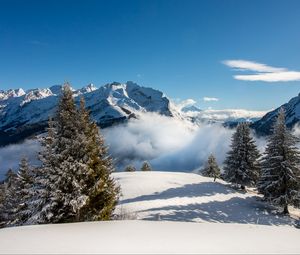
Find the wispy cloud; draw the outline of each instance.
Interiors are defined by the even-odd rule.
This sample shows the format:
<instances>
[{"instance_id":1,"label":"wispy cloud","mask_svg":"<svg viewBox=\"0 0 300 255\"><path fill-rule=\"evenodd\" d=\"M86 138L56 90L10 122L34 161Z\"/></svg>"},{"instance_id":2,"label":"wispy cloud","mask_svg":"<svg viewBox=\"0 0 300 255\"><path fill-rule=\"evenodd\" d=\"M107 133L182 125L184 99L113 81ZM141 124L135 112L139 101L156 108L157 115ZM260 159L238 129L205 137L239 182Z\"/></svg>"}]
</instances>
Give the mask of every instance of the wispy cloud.
<instances>
[{"instance_id":1,"label":"wispy cloud","mask_svg":"<svg viewBox=\"0 0 300 255\"><path fill-rule=\"evenodd\" d=\"M181 101L176 104L179 109L181 109L185 107L195 105L197 103L194 99L188 98L190 99L186 99Z\"/></svg>"},{"instance_id":2,"label":"wispy cloud","mask_svg":"<svg viewBox=\"0 0 300 255\"><path fill-rule=\"evenodd\" d=\"M203 97L203 101L208 102L215 101L219 101L219 98L213 97Z\"/></svg>"},{"instance_id":3,"label":"wispy cloud","mask_svg":"<svg viewBox=\"0 0 300 255\"><path fill-rule=\"evenodd\" d=\"M300 71L291 71L285 68L274 67L264 64L252 61L240 60L226 60L222 63L238 71L246 71L255 72L250 74L246 74L234 75L234 79L248 81L254 81L275 82L300 81Z\"/></svg>"}]
</instances>

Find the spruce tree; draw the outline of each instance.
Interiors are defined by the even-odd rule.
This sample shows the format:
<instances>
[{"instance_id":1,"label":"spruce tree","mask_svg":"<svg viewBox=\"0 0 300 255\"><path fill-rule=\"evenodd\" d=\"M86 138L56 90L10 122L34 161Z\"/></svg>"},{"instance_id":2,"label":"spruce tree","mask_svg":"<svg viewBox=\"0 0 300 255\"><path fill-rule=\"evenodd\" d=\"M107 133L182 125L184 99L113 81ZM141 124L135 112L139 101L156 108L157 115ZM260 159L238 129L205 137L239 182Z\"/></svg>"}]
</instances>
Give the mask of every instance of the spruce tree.
<instances>
[{"instance_id":1,"label":"spruce tree","mask_svg":"<svg viewBox=\"0 0 300 255\"><path fill-rule=\"evenodd\" d=\"M3 190L4 188L3 200L1 208L1 214L0 216L2 223L1 225L4 226L11 225L14 220L14 216L16 205L16 190L17 174L11 169L9 169L6 174L6 176L3 186L4 184Z\"/></svg>"},{"instance_id":2,"label":"spruce tree","mask_svg":"<svg viewBox=\"0 0 300 255\"><path fill-rule=\"evenodd\" d=\"M240 123L237 127L236 131L232 137L231 150L229 151L224 163L224 179L229 182L240 185L241 189L245 189L246 185L254 186L257 182L259 177L260 171L260 165L259 160L260 156L259 152L251 135L249 125L248 123Z\"/></svg>"},{"instance_id":3,"label":"spruce tree","mask_svg":"<svg viewBox=\"0 0 300 255\"><path fill-rule=\"evenodd\" d=\"M144 162L143 163L141 169L141 171L151 171L151 167L149 163L146 161Z\"/></svg>"},{"instance_id":4,"label":"spruce tree","mask_svg":"<svg viewBox=\"0 0 300 255\"><path fill-rule=\"evenodd\" d=\"M202 170L201 172L203 176L209 177L213 177L215 182L216 178L219 178L221 173L215 158L212 153L208 158L206 165Z\"/></svg>"},{"instance_id":5,"label":"spruce tree","mask_svg":"<svg viewBox=\"0 0 300 255\"><path fill-rule=\"evenodd\" d=\"M80 109L77 108L69 85L65 85L59 102L58 109L54 118L49 123L48 135L42 140L43 150L40 155L42 165L37 172L37 191L34 202L35 213L30 220L34 223L43 223L70 222L88 220L105 220L110 219L118 199L119 189L110 175L113 170L112 159L108 156L104 141L99 132L97 125L90 121L89 114L85 109L84 100L81 98Z\"/></svg>"},{"instance_id":6,"label":"spruce tree","mask_svg":"<svg viewBox=\"0 0 300 255\"><path fill-rule=\"evenodd\" d=\"M130 165L128 165L125 169L124 171L127 172L135 172L136 170L136 168L134 166Z\"/></svg>"},{"instance_id":7,"label":"spruce tree","mask_svg":"<svg viewBox=\"0 0 300 255\"><path fill-rule=\"evenodd\" d=\"M22 158L19 167L15 184L15 206L13 216L14 220L12 224L13 225L23 225L29 218L31 214L31 208L30 206L31 200L33 196L33 191L32 189L34 182L32 170L30 167L26 158Z\"/></svg>"},{"instance_id":8,"label":"spruce tree","mask_svg":"<svg viewBox=\"0 0 300 255\"><path fill-rule=\"evenodd\" d=\"M96 123L91 121L89 116L89 112L86 110L83 97L81 99L79 113L83 120L81 121L83 133L85 134L86 142L85 154L87 166L88 167L83 179L83 194L87 196L87 199L85 203L80 209L77 216L79 220L108 220L112 218L114 209L117 204L120 192L120 188L116 184L114 180L111 176L111 174L114 170L113 161L111 157L108 153L108 149L105 145L103 137L100 133Z\"/></svg>"},{"instance_id":9,"label":"spruce tree","mask_svg":"<svg viewBox=\"0 0 300 255\"><path fill-rule=\"evenodd\" d=\"M299 151L296 145L298 139L294 136L291 133L286 127L285 122L285 113L283 109L280 109L278 116L273 128L273 133L269 138L262 164L262 172L258 187L259 192L263 194L265 199L272 203L283 207L285 215L289 213L288 209L288 205L292 205L299 206L300 175L299 165L300 161Z\"/></svg>"},{"instance_id":10,"label":"spruce tree","mask_svg":"<svg viewBox=\"0 0 300 255\"><path fill-rule=\"evenodd\" d=\"M0 228L4 226L5 222L4 221L4 217L3 213L4 211L4 207L5 191L5 187L4 182L1 182L0 185Z\"/></svg>"}]
</instances>

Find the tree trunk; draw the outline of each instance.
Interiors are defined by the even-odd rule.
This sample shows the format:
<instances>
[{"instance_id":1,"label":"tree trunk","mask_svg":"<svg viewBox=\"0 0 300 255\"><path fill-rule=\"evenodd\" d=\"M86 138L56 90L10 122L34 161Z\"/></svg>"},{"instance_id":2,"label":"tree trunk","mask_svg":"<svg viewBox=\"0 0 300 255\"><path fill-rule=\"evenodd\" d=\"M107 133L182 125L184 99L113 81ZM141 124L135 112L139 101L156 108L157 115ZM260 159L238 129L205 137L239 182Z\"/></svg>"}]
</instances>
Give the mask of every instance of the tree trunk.
<instances>
[{"instance_id":1,"label":"tree trunk","mask_svg":"<svg viewBox=\"0 0 300 255\"><path fill-rule=\"evenodd\" d=\"M214 183L216 180L216 176L214 176Z\"/></svg>"},{"instance_id":2,"label":"tree trunk","mask_svg":"<svg viewBox=\"0 0 300 255\"><path fill-rule=\"evenodd\" d=\"M289 214L288 205L285 205L284 208L283 213L285 214Z\"/></svg>"}]
</instances>

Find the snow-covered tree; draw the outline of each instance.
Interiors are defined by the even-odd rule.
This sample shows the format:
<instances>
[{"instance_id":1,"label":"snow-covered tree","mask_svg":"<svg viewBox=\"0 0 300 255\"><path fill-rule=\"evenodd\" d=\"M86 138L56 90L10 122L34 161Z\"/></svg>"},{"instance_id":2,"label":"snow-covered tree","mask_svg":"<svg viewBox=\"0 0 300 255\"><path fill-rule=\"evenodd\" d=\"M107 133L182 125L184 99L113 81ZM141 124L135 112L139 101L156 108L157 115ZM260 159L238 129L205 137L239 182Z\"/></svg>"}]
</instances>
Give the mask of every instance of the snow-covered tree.
<instances>
[{"instance_id":1,"label":"snow-covered tree","mask_svg":"<svg viewBox=\"0 0 300 255\"><path fill-rule=\"evenodd\" d=\"M127 172L135 172L136 170L136 169L133 165L130 165L126 166L126 167L124 171Z\"/></svg>"},{"instance_id":2,"label":"snow-covered tree","mask_svg":"<svg viewBox=\"0 0 300 255\"><path fill-rule=\"evenodd\" d=\"M31 214L30 206L31 200L33 196L33 190L32 188L34 183L33 174L31 167L30 167L26 158L22 158L20 163L19 168L17 175L16 181L14 185L16 185L15 190L15 206L13 215L14 221L10 224L15 225L22 225L27 221Z\"/></svg>"},{"instance_id":3,"label":"snow-covered tree","mask_svg":"<svg viewBox=\"0 0 300 255\"><path fill-rule=\"evenodd\" d=\"M0 212L1 226L5 226L10 224L14 220L13 215L15 211L16 203L15 194L16 196L16 190L17 174L11 169L9 169L6 174L6 177L3 185L2 188L4 192L2 199L1 210Z\"/></svg>"},{"instance_id":4,"label":"snow-covered tree","mask_svg":"<svg viewBox=\"0 0 300 255\"><path fill-rule=\"evenodd\" d=\"M4 211L4 207L5 191L5 184L6 183L2 182L0 184L0 228L4 226L5 224Z\"/></svg>"},{"instance_id":5,"label":"snow-covered tree","mask_svg":"<svg viewBox=\"0 0 300 255\"><path fill-rule=\"evenodd\" d=\"M120 188L116 184L111 174L114 170L113 162L111 156L109 156L107 147L105 145L103 137L100 133L96 123L91 121L89 117L89 114L85 107L83 98L82 97L79 112L80 116L84 117L80 124L83 124L83 132L86 138L86 146L84 152L85 161L87 165L87 170L84 174L83 179L83 194L88 197L86 201L80 208L77 215L79 220L108 220L112 218L113 212L118 200L120 192Z\"/></svg>"},{"instance_id":6,"label":"snow-covered tree","mask_svg":"<svg viewBox=\"0 0 300 255\"><path fill-rule=\"evenodd\" d=\"M246 185L254 186L257 182L259 177L260 171L260 163L259 161L260 155L253 138L250 133L249 123L240 123L237 127L236 132L233 134L232 139L231 148L224 163L224 178L225 180L235 184L239 184L241 187L241 189L245 189Z\"/></svg>"},{"instance_id":7,"label":"snow-covered tree","mask_svg":"<svg viewBox=\"0 0 300 255\"><path fill-rule=\"evenodd\" d=\"M207 162L205 166L201 171L201 174L204 176L209 177L213 177L215 182L216 178L219 178L221 173L220 170L220 169L213 154L211 154L208 158Z\"/></svg>"},{"instance_id":8,"label":"snow-covered tree","mask_svg":"<svg viewBox=\"0 0 300 255\"><path fill-rule=\"evenodd\" d=\"M282 206L285 214L289 213L288 209L288 205L294 205L299 206L300 174L299 164L300 162L300 156L299 151L296 146L298 139L294 136L291 133L286 127L285 122L285 113L283 109L280 109L278 116L273 128L273 133L269 138L262 164L262 173L258 185L258 190L264 195L265 199L275 204Z\"/></svg>"},{"instance_id":9,"label":"snow-covered tree","mask_svg":"<svg viewBox=\"0 0 300 255\"><path fill-rule=\"evenodd\" d=\"M143 163L141 169L141 171L151 171L151 167L149 163L146 161L144 162Z\"/></svg>"},{"instance_id":10,"label":"snow-covered tree","mask_svg":"<svg viewBox=\"0 0 300 255\"><path fill-rule=\"evenodd\" d=\"M33 202L34 213L30 220L32 223L63 222L68 222L88 220L107 220L111 218L113 211L118 199L119 189L116 185L110 174L114 170L112 160L107 153L103 138L99 133L97 125L90 120L89 114L85 109L84 101L82 98L79 109L76 107L72 92L69 85L64 85L62 94L55 117L49 123L48 135L42 140L43 150L40 155L42 165L36 173L37 189L35 198Z\"/></svg>"}]
</instances>

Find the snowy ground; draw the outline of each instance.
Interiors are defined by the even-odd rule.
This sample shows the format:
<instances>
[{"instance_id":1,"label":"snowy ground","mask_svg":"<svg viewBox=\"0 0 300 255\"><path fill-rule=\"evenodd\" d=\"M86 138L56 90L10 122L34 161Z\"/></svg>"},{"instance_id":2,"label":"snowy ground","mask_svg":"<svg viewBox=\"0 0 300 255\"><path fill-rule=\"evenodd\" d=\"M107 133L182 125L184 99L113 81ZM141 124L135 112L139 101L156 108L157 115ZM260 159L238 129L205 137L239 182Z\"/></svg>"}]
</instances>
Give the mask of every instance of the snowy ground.
<instances>
[{"instance_id":1,"label":"snowy ground","mask_svg":"<svg viewBox=\"0 0 300 255\"><path fill-rule=\"evenodd\" d=\"M2 229L0 232L0 253L7 254L11 253L32 254L36 253L41 254L57 253L62 254L70 253L85 254L99 253L110 254L157 253L161 254L166 253L171 254L175 253L179 254L196 253L223 253L237 254L246 253L266 253L271 254L280 253L291 254L300 252L300 230L293 228L280 226L275 228L268 226L239 224L209 223L165 222L149 221L117 221L113 222L75 223L74 224L44 225Z\"/></svg>"},{"instance_id":2,"label":"snowy ground","mask_svg":"<svg viewBox=\"0 0 300 255\"><path fill-rule=\"evenodd\" d=\"M275 209L265 203L260 201L256 194L250 193L239 192L230 188L226 182L221 181L213 182L212 178L207 178L196 174L186 173L162 172L135 172L133 173L114 173L115 179L120 183L123 195L121 198L120 204L117 208L118 213L124 215L123 218L134 219L163 220L197 222L246 223L268 225L291 225L294 220L289 217L276 214Z\"/></svg>"},{"instance_id":3,"label":"snowy ground","mask_svg":"<svg viewBox=\"0 0 300 255\"><path fill-rule=\"evenodd\" d=\"M220 181L214 183L211 179L188 173L156 172L132 172L128 173L115 173L114 176L121 186L123 194L116 210L119 219L136 219L119 221L30 226L0 229L0 254L20 253L24 254L63 253L106 253L161 253L178 253L182 254L191 253L271 253L300 254L300 230L293 226L294 220L275 213L273 208L258 200L255 193L242 193L231 189L227 183Z\"/></svg>"}]
</instances>

